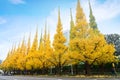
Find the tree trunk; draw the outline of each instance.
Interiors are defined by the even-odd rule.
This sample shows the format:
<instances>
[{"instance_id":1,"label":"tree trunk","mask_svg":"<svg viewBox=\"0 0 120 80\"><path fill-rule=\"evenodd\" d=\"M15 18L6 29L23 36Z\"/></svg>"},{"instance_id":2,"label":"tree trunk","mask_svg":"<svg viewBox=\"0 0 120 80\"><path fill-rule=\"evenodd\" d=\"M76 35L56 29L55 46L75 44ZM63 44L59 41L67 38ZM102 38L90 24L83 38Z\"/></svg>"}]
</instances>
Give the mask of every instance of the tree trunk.
<instances>
[{"instance_id":1,"label":"tree trunk","mask_svg":"<svg viewBox=\"0 0 120 80\"><path fill-rule=\"evenodd\" d=\"M73 65L74 69L73 67L74 71L74 74L77 75L78 73L78 67L77 69L78 65L77 64Z\"/></svg>"},{"instance_id":2,"label":"tree trunk","mask_svg":"<svg viewBox=\"0 0 120 80\"><path fill-rule=\"evenodd\" d=\"M98 71L102 73L100 74L104 74L104 64L102 64L104 63L100 64L99 69L100 67L100 71Z\"/></svg>"},{"instance_id":3,"label":"tree trunk","mask_svg":"<svg viewBox=\"0 0 120 80\"><path fill-rule=\"evenodd\" d=\"M117 73L115 68L115 64L113 62L112 64L112 74L116 76L117 76Z\"/></svg>"},{"instance_id":4,"label":"tree trunk","mask_svg":"<svg viewBox=\"0 0 120 80\"><path fill-rule=\"evenodd\" d=\"M73 65L71 63L71 75L73 75Z\"/></svg>"},{"instance_id":5,"label":"tree trunk","mask_svg":"<svg viewBox=\"0 0 120 80\"><path fill-rule=\"evenodd\" d=\"M90 75L90 66L87 60L85 63L85 75Z\"/></svg>"},{"instance_id":6,"label":"tree trunk","mask_svg":"<svg viewBox=\"0 0 120 80\"><path fill-rule=\"evenodd\" d=\"M58 74L61 75L62 73L62 68L59 64L58 69Z\"/></svg>"}]
</instances>

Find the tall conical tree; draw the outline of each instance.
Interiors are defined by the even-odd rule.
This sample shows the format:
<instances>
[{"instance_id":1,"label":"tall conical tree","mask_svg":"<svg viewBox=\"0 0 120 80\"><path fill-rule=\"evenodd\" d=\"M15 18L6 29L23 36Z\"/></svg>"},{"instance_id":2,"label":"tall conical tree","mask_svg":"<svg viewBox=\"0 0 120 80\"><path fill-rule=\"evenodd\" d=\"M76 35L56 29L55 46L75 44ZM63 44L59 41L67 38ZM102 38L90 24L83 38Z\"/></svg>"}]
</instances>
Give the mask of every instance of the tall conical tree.
<instances>
[{"instance_id":1,"label":"tall conical tree","mask_svg":"<svg viewBox=\"0 0 120 80\"><path fill-rule=\"evenodd\" d=\"M64 42L65 44L66 40L63 34L62 30L63 28L62 27L60 15L60 8L58 11L58 21L57 25L56 34L54 35L53 46L57 53L60 53L56 51L59 51L58 47L59 45L58 44L64 45L63 48L64 50L65 47Z\"/></svg>"},{"instance_id":2,"label":"tall conical tree","mask_svg":"<svg viewBox=\"0 0 120 80\"><path fill-rule=\"evenodd\" d=\"M36 29L36 33L34 39L31 49L32 50L37 50L38 48L38 26Z\"/></svg>"},{"instance_id":3,"label":"tall conical tree","mask_svg":"<svg viewBox=\"0 0 120 80\"><path fill-rule=\"evenodd\" d=\"M81 24L79 23L84 23L85 27L87 25L86 20L86 18L82 8L80 4L80 1L78 0L77 4L76 13L76 25Z\"/></svg>"},{"instance_id":4,"label":"tall conical tree","mask_svg":"<svg viewBox=\"0 0 120 80\"><path fill-rule=\"evenodd\" d=\"M84 38L88 37L88 31L89 33L88 28L88 24L84 13L82 8L80 4L80 1L78 0L77 4L76 13L76 24L74 29L72 29L76 31L73 31L75 36L76 37L80 38Z\"/></svg>"},{"instance_id":5,"label":"tall conical tree","mask_svg":"<svg viewBox=\"0 0 120 80\"><path fill-rule=\"evenodd\" d=\"M39 44L38 50L40 50L42 41L43 40L42 35L42 31L41 34Z\"/></svg>"},{"instance_id":6,"label":"tall conical tree","mask_svg":"<svg viewBox=\"0 0 120 80\"><path fill-rule=\"evenodd\" d=\"M22 54L26 54L26 47L25 42L25 38L24 36L21 46L21 52Z\"/></svg>"},{"instance_id":7,"label":"tall conical tree","mask_svg":"<svg viewBox=\"0 0 120 80\"><path fill-rule=\"evenodd\" d=\"M46 55L49 54L47 53L47 30L46 30L47 29L47 22L45 22L45 30L44 30L44 36L43 36L43 53L42 53L41 57L43 57L41 58L42 59L41 62L42 63L42 68L43 69L42 72L44 75L46 72L45 72L45 69L47 67ZM43 58L43 59L42 58Z\"/></svg>"},{"instance_id":8,"label":"tall conical tree","mask_svg":"<svg viewBox=\"0 0 120 80\"><path fill-rule=\"evenodd\" d=\"M43 39L45 44L46 44L47 34L46 27L47 29L47 20L45 23L45 28L44 35L44 39ZM44 46L45 46L45 45L44 44Z\"/></svg>"},{"instance_id":9,"label":"tall conical tree","mask_svg":"<svg viewBox=\"0 0 120 80\"><path fill-rule=\"evenodd\" d=\"M46 48L47 36L47 29L46 31L47 27L47 22L45 22L45 28L43 40L45 50ZM45 53L47 52L45 51L44 51Z\"/></svg>"},{"instance_id":10,"label":"tall conical tree","mask_svg":"<svg viewBox=\"0 0 120 80\"><path fill-rule=\"evenodd\" d=\"M89 38L89 34L90 32L86 18L82 8L80 4L80 1L78 0L76 10L76 22L75 27L71 30L73 30L74 38L70 40L70 48L71 52L70 50L71 55L70 53L72 60L73 58L73 64L75 61L75 64L81 61L84 61L85 60L84 55L85 54L81 52L81 50L82 48L78 46L82 44L80 43L84 40L82 39L86 39ZM75 60L74 62L74 59L78 59L78 61ZM77 69L75 73L77 74Z\"/></svg>"},{"instance_id":11,"label":"tall conical tree","mask_svg":"<svg viewBox=\"0 0 120 80\"><path fill-rule=\"evenodd\" d=\"M71 43L70 42L73 41L71 40L75 38L74 32L72 32L76 30L73 30L75 26L72 15L72 9L70 7L70 15L71 19L70 24L70 34L69 39L70 37L69 42L69 44ZM70 65L71 63L71 75L73 75L73 63L71 59L68 61L71 61ZM69 47L68 49L68 53L70 56L72 46L69 45Z\"/></svg>"},{"instance_id":12,"label":"tall conical tree","mask_svg":"<svg viewBox=\"0 0 120 80\"><path fill-rule=\"evenodd\" d=\"M53 44L54 52L54 56L52 56L53 58L52 63L54 63L54 67L55 65L58 69L58 73L61 74L61 70L63 65L65 65L66 61L65 54L67 48L65 44L66 40L66 38L64 37L62 29L63 29L62 26L60 15L60 8L58 11L58 21L57 25L56 34L54 36Z\"/></svg>"},{"instance_id":13,"label":"tall conical tree","mask_svg":"<svg viewBox=\"0 0 120 80\"><path fill-rule=\"evenodd\" d=\"M78 0L78 2L77 2L77 8L76 8L76 23L71 32L73 32L74 38L70 40L70 46L71 46L71 49L73 51L73 53L77 53L78 52L79 53L79 47L77 47L77 45L80 42L80 39L82 39L82 38L88 38L89 35L89 28L88 28L88 24L84 14L85 15L81 6L79 0ZM76 51L78 51L76 52ZM74 52L75 51L75 52Z\"/></svg>"},{"instance_id":14,"label":"tall conical tree","mask_svg":"<svg viewBox=\"0 0 120 80\"><path fill-rule=\"evenodd\" d=\"M32 71L38 67L37 63L36 58L38 47L38 26L36 29L36 34L35 34L33 42L29 52L27 56L26 57L26 66L27 70L32 70Z\"/></svg>"},{"instance_id":15,"label":"tall conical tree","mask_svg":"<svg viewBox=\"0 0 120 80\"><path fill-rule=\"evenodd\" d=\"M43 68L43 62L45 58L44 55L44 46L42 34L42 30L41 32L39 44L37 57L38 61L39 66L38 64L39 68L37 69L41 68L39 69Z\"/></svg>"},{"instance_id":16,"label":"tall conical tree","mask_svg":"<svg viewBox=\"0 0 120 80\"><path fill-rule=\"evenodd\" d=\"M89 8L90 12L89 19L90 17L89 22L90 27L96 30L98 30L97 24L95 20L95 18L93 14L90 2L90 0L88 0L89 2Z\"/></svg>"},{"instance_id":17,"label":"tall conical tree","mask_svg":"<svg viewBox=\"0 0 120 80\"><path fill-rule=\"evenodd\" d=\"M48 31L46 43L46 49L45 47L46 55L45 54L46 62L46 67L50 67L49 68L51 67L51 63L49 62L51 57L49 57L53 54L53 50L51 46L50 35L49 29Z\"/></svg>"},{"instance_id":18,"label":"tall conical tree","mask_svg":"<svg viewBox=\"0 0 120 80\"><path fill-rule=\"evenodd\" d=\"M47 43L46 41L48 52L50 52L48 51L52 52L51 44L50 37L50 32L48 31L47 39Z\"/></svg>"},{"instance_id":19,"label":"tall conical tree","mask_svg":"<svg viewBox=\"0 0 120 80\"><path fill-rule=\"evenodd\" d=\"M47 48L47 34L46 27L47 23L45 21L45 26L44 35L42 39L42 33L41 31L41 36L39 44L38 53L38 58L39 62L38 60L39 65L42 70L42 74L43 74L47 73L45 71L47 70L45 70L47 66L48 68L47 64L48 65L47 59L46 58L49 53L50 53Z\"/></svg>"},{"instance_id":20,"label":"tall conical tree","mask_svg":"<svg viewBox=\"0 0 120 80\"><path fill-rule=\"evenodd\" d=\"M73 37L74 39L73 29L74 25L75 27L72 15L72 10L70 8L70 15L71 19L70 24L70 41Z\"/></svg>"},{"instance_id":21,"label":"tall conical tree","mask_svg":"<svg viewBox=\"0 0 120 80\"><path fill-rule=\"evenodd\" d=\"M24 37L21 45L20 50L20 51L17 56L17 68L20 70L24 70L26 66L25 65L25 61L26 53L26 49L27 49L25 44L25 40Z\"/></svg>"},{"instance_id":22,"label":"tall conical tree","mask_svg":"<svg viewBox=\"0 0 120 80\"><path fill-rule=\"evenodd\" d=\"M48 53L47 57L51 57L50 56L53 52L51 45L50 36L50 32L48 30L47 41L46 43L47 55Z\"/></svg>"},{"instance_id":23,"label":"tall conical tree","mask_svg":"<svg viewBox=\"0 0 120 80\"><path fill-rule=\"evenodd\" d=\"M30 32L28 39L27 45L27 49L26 56L29 52L31 47L31 40L30 36L31 38L31 34Z\"/></svg>"}]
</instances>

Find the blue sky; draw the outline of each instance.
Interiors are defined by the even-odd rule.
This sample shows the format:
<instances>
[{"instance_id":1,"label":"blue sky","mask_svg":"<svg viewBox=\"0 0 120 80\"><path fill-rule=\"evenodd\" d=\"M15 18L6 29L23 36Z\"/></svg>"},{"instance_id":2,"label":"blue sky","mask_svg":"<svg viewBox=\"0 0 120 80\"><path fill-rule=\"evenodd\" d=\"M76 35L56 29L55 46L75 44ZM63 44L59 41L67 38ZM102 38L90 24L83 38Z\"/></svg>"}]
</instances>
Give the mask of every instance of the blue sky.
<instances>
[{"instance_id":1,"label":"blue sky","mask_svg":"<svg viewBox=\"0 0 120 80\"><path fill-rule=\"evenodd\" d=\"M11 50L12 45L18 44L22 39L25 35L26 41L30 31L32 40L35 33L36 28L38 25L39 33L41 33L41 28L43 32L44 31L44 27L45 21L47 21L47 25L50 30L51 36L51 41L52 39L56 29L57 19L57 13L58 7L60 7L61 13L61 17L63 26L63 30L65 31L69 29L70 16L69 11L70 13L70 8L72 8L72 11L74 19L75 19L75 12L77 0L0 0L0 59L5 59L6 55L10 48ZM107 34L116 33L120 34L120 0L91 0L92 10L93 8L93 14L95 15L99 30L104 34ZM89 21L89 13L88 0L80 0L81 4L86 15L87 20Z\"/></svg>"}]
</instances>

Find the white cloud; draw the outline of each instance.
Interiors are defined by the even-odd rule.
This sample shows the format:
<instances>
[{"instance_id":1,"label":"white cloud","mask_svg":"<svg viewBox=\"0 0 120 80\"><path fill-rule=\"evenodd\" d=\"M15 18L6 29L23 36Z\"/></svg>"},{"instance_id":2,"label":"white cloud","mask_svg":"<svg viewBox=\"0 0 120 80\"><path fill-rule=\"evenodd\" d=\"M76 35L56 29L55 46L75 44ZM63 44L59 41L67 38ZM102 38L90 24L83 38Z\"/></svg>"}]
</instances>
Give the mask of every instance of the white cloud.
<instances>
[{"instance_id":1,"label":"white cloud","mask_svg":"<svg viewBox=\"0 0 120 80\"><path fill-rule=\"evenodd\" d=\"M9 1L13 4L25 4L25 1L23 0L11 0Z\"/></svg>"},{"instance_id":2,"label":"white cloud","mask_svg":"<svg viewBox=\"0 0 120 80\"><path fill-rule=\"evenodd\" d=\"M102 21L111 19L117 17L119 14L120 16L120 0L107 0L102 4L101 4L97 2L99 0L92 0L91 2L93 10L93 12L95 16L97 21Z\"/></svg>"},{"instance_id":3,"label":"white cloud","mask_svg":"<svg viewBox=\"0 0 120 80\"><path fill-rule=\"evenodd\" d=\"M3 24L7 22L4 18L0 17L0 24Z\"/></svg>"},{"instance_id":4,"label":"white cloud","mask_svg":"<svg viewBox=\"0 0 120 80\"><path fill-rule=\"evenodd\" d=\"M99 30L103 33L106 34L110 34L115 33L120 34L120 30L119 32L120 27L119 27L120 25L119 21L117 20L119 20L120 12L120 0L106 0L102 3L99 3L98 0L93 0L91 1L93 12L93 13L95 16L98 26ZM87 15L87 17L89 17L89 13L90 12L86 13ZM87 9L86 7L85 12Z\"/></svg>"},{"instance_id":5,"label":"white cloud","mask_svg":"<svg viewBox=\"0 0 120 80\"><path fill-rule=\"evenodd\" d=\"M98 27L100 27L101 32L107 33L108 32L109 34L109 31L110 33L109 28L111 31L110 26L107 22L106 24L103 22L109 21L116 17L120 15L120 0L107 0L103 3L99 3L98 0L91 0L91 2L93 13L95 17L98 24ZM70 7L66 7L66 8L61 7L60 12L61 10L61 17L63 28L64 31L69 29L70 25L69 27L70 23ZM51 12L50 14L47 18L48 24L51 30L50 30L52 35L55 33L56 29L58 13L58 8L56 8L52 11ZM85 12L87 20L89 21L89 8L88 1L81 0L81 5L83 9L84 13ZM72 8L73 16L75 22L76 7L77 2L73 2L71 6ZM105 26L101 26L102 22ZM113 27L115 26L111 26L111 28ZM105 31L106 29L107 27L107 31ZM113 32L115 32L114 30Z\"/></svg>"}]
</instances>

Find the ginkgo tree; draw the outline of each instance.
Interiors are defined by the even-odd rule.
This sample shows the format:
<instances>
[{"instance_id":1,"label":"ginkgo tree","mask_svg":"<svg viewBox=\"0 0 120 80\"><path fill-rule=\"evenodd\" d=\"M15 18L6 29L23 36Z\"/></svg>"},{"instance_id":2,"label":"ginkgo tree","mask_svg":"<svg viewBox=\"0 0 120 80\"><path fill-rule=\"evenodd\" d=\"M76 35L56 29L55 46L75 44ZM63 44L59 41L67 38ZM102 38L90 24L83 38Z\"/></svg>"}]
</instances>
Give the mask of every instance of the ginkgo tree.
<instances>
[{"instance_id":1,"label":"ginkgo tree","mask_svg":"<svg viewBox=\"0 0 120 80\"><path fill-rule=\"evenodd\" d=\"M67 60L67 52L66 54L67 50L67 46L65 45L66 39L64 36L62 29L63 29L60 16L60 8L58 11L58 20L56 32L54 36L53 45L53 53L51 54L51 58L49 60L53 66L55 66L58 71L58 74L61 74L62 70L62 68L65 64L66 66Z\"/></svg>"},{"instance_id":2,"label":"ginkgo tree","mask_svg":"<svg viewBox=\"0 0 120 80\"><path fill-rule=\"evenodd\" d=\"M64 35L63 30L62 23L60 15L60 8L58 11L58 21L57 25L56 32L54 35L54 37L52 45L51 44L50 35L50 31L47 32L46 25L47 25L45 22L45 30L43 35L41 31L40 41L38 41L39 36L38 32L38 28L36 29L36 33L34 37L33 42L31 42L31 36L29 36L27 42L26 41L23 37L23 39L20 44L13 46L11 50L9 51L7 56L5 60L2 62L1 67L2 67L4 71L11 72L11 71L16 73L25 72L32 74L35 73L49 74L50 70L50 69L54 68L56 71L56 73L61 74L63 69L63 67L71 65L71 72L73 75L72 67L73 65L82 63L84 64L85 74L89 74L91 66L95 64L95 65L99 65L103 64L112 63L116 61L114 54L115 50L114 45L110 44L107 43L105 39L103 34L98 30L97 24L93 15L90 3L89 1L90 15L90 22L88 23L87 21L79 0L78 0L77 4L76 13L76 17L75 24L72 15L72 11L70 11L70 15L71 19L70 24L70 32L68 45L64 44L66 43L66 39Z\"/></svg>"},{"instance_id":3,"label":"ginkgo tree","mask_svg":"<svg viewBox=\"0 0 120 80\"><path fill-rule=\"evenodd\" d=\"M26 54L26 47L25 40L23 39L20 49L21 50L17 53L16 53L18 57L17 58L17 68L22 71L24 71L26 67L26 65L24 64L26 64L25 60Z\"/></svg>"},{"instance_id":4,"label":"ginkgo tree","mask_svg":"<svg viewBox=\"0 0 120 80\"><path fill-rule=\"evenodd\" d=\"M31 47L28 53L27 52L26 61L26 69L29 70L33 71L39 67L38 60L36 57L37 52L38 48L38 27L36 30L36 34L35 34L33 42Z\"/></svg>"},{"instance_id":5,"label":"ginkgo tree","mask_svg":"<svg viewBox=\"0 0 120 80\"><path fill-rule=\"evenodd\" d=\"M76 11L76 23L72 30L73 30L74 38L70 40L71 52L71 58L77 60L81 62L84 62L85 66L85 73L88 74L90 73L90 66L96 62L100 61L103 62L101 61L105 62L102 60L106 59L107 62L113 62L115 59L114 54L113 54L115 50L113 45L111 45L107 44L105 40L103 35L100 33L95 33L93 29L94 28L90 28L86 20L85 16L83 12L83 10L80 5L79 0L78 1ZM107 57L107 56L111 56L112 57Z\"/></svg>"}]
</instances>

